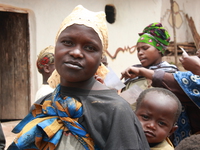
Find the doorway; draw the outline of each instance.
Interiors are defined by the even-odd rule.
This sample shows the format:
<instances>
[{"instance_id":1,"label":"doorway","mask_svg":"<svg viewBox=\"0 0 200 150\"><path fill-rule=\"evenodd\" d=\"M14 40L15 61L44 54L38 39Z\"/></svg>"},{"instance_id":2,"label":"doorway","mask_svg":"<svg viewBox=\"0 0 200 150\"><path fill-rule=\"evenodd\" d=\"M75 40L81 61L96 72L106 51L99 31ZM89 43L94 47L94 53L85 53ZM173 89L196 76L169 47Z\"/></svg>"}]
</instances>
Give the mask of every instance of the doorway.
<instances>
[{"instance_id":1,"label":"doorway","mask_svg":"<svg viewBox=\"0 0 200 150\"><path fill-rule=\"evenodd\" d=\"M29 34L28 14L24 13L6 12L0 10L0 120L12 120L21 119L25 117L28 113L30 105L30 68L29 63L30 57Z\"/></svg>"}]
</instances>

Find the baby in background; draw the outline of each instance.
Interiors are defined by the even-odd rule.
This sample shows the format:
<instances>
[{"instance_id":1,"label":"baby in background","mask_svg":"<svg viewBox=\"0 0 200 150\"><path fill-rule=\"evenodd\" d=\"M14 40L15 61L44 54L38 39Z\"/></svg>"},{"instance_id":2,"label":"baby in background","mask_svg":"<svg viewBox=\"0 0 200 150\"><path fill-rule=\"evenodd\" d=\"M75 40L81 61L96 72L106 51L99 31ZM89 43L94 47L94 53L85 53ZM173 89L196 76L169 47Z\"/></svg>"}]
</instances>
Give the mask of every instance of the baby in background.
<instances>
[{"instance_id":1,"label":"baby in background","mask_svg":"<svg viewBox=\"0 0 200 150\"><path fill-rule=\"evenodd\" d=\"M173 150L174 148L168 137L179 127L175 124L181 112L182 107L180 102L178 98L170 91L162 88L149 88L151 89L144 90L139 96L137 100L137 104L135 112L141 123L148 142L151 150L161 149L164 150Z\"/></svg>"}]
</instances>

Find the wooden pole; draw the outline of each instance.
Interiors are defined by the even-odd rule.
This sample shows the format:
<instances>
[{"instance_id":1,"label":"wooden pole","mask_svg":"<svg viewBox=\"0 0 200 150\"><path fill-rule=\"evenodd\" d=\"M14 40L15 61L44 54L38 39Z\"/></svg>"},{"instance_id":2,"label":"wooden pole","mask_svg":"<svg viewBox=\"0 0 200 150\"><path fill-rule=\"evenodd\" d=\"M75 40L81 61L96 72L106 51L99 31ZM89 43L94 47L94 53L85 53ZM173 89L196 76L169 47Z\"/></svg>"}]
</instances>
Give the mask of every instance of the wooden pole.
<instances>
[{"instance_id":1,"label":"wooden pole","mask_svg":"<svg viewBox=\"0 0 200 150\"><path fill-rule=\"evenodd\" d=\"M177 49L176 36L175 24L174 13L174 0L170 0L171 6L172 21L173 27L174 42L174 51L175 63L176 67L178 65L177 60Z\"/></svg>"}]
</instances>

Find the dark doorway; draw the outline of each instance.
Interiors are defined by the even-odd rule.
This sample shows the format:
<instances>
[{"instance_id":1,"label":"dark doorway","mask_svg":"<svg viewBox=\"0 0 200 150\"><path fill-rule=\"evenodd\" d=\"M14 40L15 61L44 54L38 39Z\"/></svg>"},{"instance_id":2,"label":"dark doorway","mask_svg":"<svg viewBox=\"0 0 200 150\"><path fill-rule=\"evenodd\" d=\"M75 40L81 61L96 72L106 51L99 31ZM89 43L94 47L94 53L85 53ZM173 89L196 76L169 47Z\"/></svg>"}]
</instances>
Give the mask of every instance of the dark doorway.
<instances>
[{"instance_id":1,"label":"dark doorway","mask_svg":"<svg viewBox=\"0 0 200 150\"><path fill-rule=\"evenodd\" d=\"M20 119L24 118L27 114L29 110L30 102L30 83L29 78L30 74L29 67L30 54L29 41L29 31L28 18L28 14L22 13L6 12L0 11L0 120L11 120Z\"/></svg>"}]
</instances>

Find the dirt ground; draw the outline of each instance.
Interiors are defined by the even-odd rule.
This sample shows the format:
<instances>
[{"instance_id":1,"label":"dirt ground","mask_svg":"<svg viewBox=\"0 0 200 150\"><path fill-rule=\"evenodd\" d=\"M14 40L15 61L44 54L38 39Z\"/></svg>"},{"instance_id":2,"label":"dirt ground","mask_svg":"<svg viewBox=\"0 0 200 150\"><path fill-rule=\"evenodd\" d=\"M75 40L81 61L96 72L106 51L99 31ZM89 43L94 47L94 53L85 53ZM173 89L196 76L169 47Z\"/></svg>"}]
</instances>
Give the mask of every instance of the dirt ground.
<instances>
[{"instance_id":1,"label":"dirt ground","mask_svg":"<svg viewBox=\"0 0 200 150\"><path fill-rule=\"evenodd\" d=\"M15 121L1 122L1 123L3 130L6 140L6 145L5 150L7 150L8 146L12 143L15 137L15 134L11 132L14 127L21 121L19 120Z\"/></svg>"}]
</instances>

